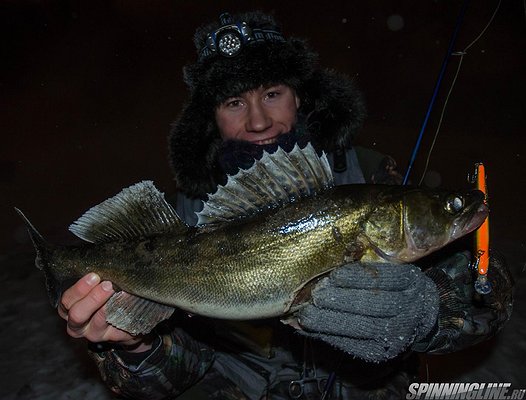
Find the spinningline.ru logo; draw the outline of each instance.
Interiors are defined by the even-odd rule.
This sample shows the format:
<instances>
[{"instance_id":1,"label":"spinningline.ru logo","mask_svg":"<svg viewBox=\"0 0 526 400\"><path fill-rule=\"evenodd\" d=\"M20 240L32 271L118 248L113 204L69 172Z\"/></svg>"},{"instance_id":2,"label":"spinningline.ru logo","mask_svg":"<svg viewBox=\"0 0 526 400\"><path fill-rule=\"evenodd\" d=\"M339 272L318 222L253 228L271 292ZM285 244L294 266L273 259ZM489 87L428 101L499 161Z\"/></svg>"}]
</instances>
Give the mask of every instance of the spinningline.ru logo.
<instances>
[{"instance_id":1,"label":"spinningline.ru logo","mask_svg":"<svg viewBox=\"0 0 526 400\"><path fill-rule=\"evenodd\" d=\"M526 389L511 389L511 383L412 383L408 389L408 393L405 400L426 399L433 399L437 400L456 399L481 400L491 399L500 400L517 399L521 400L525 398Z\"/></svg>"}]
</instances>

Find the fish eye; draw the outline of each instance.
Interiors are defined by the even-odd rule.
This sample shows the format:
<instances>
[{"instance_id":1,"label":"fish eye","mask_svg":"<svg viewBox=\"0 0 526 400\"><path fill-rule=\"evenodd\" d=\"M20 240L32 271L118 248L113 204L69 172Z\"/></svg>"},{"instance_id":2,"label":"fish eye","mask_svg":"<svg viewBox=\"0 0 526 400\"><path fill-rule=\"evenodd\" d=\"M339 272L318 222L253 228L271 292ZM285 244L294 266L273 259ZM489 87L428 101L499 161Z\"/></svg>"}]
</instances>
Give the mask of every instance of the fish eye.
<instances>
[{"instance_id":1,"label":"fish eye","mask_svg":"<svg viewBox=\"0 0 526 400\"><path fill-rule=\"evenodd\" d=\"M446 198L445 208L449 213L454 214L458 213L459 212L464 208L464 200L462 196L456 195L451 195Z\"/></svg>"}]
</instances>

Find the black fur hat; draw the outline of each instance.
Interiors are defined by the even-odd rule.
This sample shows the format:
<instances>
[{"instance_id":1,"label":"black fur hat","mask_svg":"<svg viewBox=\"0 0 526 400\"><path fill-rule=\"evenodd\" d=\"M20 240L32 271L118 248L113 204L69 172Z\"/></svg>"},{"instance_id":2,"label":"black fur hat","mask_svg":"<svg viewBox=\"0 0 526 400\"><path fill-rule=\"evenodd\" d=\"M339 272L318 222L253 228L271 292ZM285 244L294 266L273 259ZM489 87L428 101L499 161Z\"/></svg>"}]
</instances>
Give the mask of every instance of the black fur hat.
<instances>
[{"instance_id":1,"label":"black fur hat","mask_svg":"<svg viewBox=\"0 0 526 400\"><path fill-rule=\"evenodd\" d=\"M198 52L198 61L184 67L184 79L190 90L190 97L177 121L173 125L169 138L170 160L178 189L190 197L201 197L214 191L218 183L224 181L224 173L218 163L218 153L222 143L215 121L215 108L226 99L265 85L286 84L295 90L301 101L299 113L305 117L305 125L314 143L327 152L338 146L348 146L365 118L365 109L361 95L349 78L331 71L320 69L317 64L317 54L309 48L305 41L297 38L284 39L277 22L270 16L257 11L234 16L222 15L220 21L199 28L195 33L194 42Z\"/></svg>"}]
</instances>

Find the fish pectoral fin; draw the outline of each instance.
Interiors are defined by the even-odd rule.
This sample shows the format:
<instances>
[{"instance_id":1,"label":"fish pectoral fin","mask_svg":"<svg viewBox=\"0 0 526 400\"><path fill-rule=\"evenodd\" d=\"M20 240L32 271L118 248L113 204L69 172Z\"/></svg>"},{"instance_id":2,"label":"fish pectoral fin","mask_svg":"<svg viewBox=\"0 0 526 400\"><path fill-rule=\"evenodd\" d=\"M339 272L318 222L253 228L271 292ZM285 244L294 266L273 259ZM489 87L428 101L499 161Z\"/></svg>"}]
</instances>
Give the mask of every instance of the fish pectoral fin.
<instances>
[{"instance_id":1,"label":"fish pectoral fin","mask_svg":"<svg viewBox=\"0 0 526 400\"><path fill-rule=\"evenodd\" d=\"M173 313L175 308L136 296L123 291L114 293L106 304L106 321L113 326L134 335L144 334L148 333L160 322L170 317Z\"/></svg>"},{"instance_id":2,"label":"fish pectoral fin","mask_svg":"<svg viewBox=\"0 0 526 400\"><path fill-rule=\"evenodd\" d=\"M292 314L291 315L287 315L285 318L281 318L280 321L282 323L285 325L291 326L293 328L297 330L303 330L296 315Z\"/></svg>"},{"instance_id":3,"label":"fish pectoral fin","mask_svg":"<svg viewBox=\"0 0 526 400\"><path fill-rule=\"evenodd\" d=\"M303 284L293 292L291 296L289 301L285 304L284 313L285 314L291 315L308 304L312 302L312 291L320 280L322 280L333 269L326 271L319 274ZM288 318L281 319L283 323L288 324L286 321L291 320L295 317L291 316Z\"/></svg>"},{"instance_id":4,"label":"fish pectoral fin","mask_svg":"<svg viewBox=\"0 0 526 400\"><path fill-rule=\"evenodd\" d=\"M366 239L365 241L363 237L357 237L355 241L348 243L345 249L344 260L345 263L349 263L359 261L364 255L367 249Z\"/></svg>"}]
</instances>

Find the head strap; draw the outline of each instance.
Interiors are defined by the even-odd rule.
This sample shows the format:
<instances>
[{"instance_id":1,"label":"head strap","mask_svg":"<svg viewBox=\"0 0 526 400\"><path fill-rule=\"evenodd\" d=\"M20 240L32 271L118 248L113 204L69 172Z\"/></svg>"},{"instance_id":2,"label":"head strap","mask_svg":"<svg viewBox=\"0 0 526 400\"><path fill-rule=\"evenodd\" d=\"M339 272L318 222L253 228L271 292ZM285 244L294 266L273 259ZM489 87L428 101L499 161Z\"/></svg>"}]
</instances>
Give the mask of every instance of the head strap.
<instances>
[{"instance_id":1,"label":"head strap","mask_svg":"<svg viewBox=\"0 0 526 400\"><path fill-rule=\"evenodd\" d=\"M250 28L246 22L233 22L232 17L227 13L223 13L220 17L221 26L217 29L207 35L204 47L199 50L199 62L214 55L219 54L225 57L235 57L242 50L245 45L256 42L286 42L281 32L274 29L270 29Z\"/></svg>"}]
</instances>

